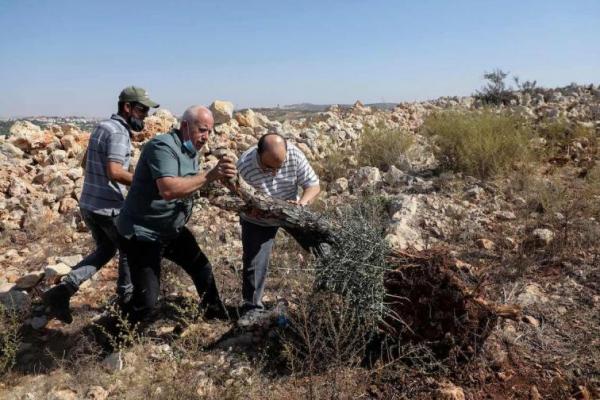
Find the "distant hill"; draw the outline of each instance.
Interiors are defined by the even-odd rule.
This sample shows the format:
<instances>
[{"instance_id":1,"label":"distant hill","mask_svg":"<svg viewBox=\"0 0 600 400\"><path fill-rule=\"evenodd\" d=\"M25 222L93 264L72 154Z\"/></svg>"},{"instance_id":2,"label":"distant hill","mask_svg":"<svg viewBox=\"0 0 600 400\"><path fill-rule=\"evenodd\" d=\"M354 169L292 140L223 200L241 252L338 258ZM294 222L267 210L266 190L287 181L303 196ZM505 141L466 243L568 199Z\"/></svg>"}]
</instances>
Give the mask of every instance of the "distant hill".
<instances>
[{"instance_id":1,"label":"distant hill","mask_svg":"<svg viewBox=\"0 0 600 400\"><path fill-rule=\"evenodd\" d=\"M289 110L309 112L321 112L326 110L332 104L319 105L321 104L303 103L298 103L300 104L285 105L279 108L285 110ZM364 105L379 109L393 109L398 103L372 103ZM352 107L352 104L338 104L339 107L343 108L347 108Z\"/></svg>"}]
</instances>

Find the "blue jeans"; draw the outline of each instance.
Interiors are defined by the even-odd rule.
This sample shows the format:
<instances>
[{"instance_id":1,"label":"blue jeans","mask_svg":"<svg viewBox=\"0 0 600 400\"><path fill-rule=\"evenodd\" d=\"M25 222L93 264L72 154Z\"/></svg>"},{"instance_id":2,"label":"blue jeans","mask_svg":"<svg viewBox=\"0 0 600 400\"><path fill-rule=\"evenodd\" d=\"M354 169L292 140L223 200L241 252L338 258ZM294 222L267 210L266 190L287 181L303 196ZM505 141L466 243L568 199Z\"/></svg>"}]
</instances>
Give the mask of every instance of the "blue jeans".
<instances>
[{"instance_id":1,"label":"blue jeans","mask_svg":"<svg viewBox=\"0 0 600 400\"><path fill-rule=\"evenodd\" d=\"M95 273L113 258L117 251L118 247L118 235L117 230L114 224L114 217L97 214L88 210L81 208L80 212L85 223L89 229L96 244L96 249L75 266L63 281L74 294L78 289L81 284L92 277ZM133 291L129 266L124 252L119 251L119 261L117 287L117 293L121 298L125 298L131 295Z\"/></svg>"}]
</instances>

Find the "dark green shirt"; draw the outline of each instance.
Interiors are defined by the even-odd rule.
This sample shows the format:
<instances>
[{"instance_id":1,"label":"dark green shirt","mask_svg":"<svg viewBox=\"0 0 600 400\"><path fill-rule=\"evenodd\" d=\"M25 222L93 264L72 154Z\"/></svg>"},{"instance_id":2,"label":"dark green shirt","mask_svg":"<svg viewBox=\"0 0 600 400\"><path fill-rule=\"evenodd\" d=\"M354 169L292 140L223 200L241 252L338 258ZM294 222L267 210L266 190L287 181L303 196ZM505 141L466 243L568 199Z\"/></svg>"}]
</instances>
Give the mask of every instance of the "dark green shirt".
<instances>
[{"instance_id":1,"label":"dark green shirt","mask_svg":"<svg viewBox=\"0 0 600 400\"><path fill-rule=\"evenodd\" d=\"M197 154L195 149L193 153L183 146L178 129L157 136L144 145L134 173L133 181L118 219L117 226L119 233L127 238L135 237L139 240L151 241L162 240L167 240L176 236L191 216L193 201L192 197L167 201L162 198L157 187L156 180L163 177L182 177L196 175L199 169Z\"/></svg>"}]
</instances>

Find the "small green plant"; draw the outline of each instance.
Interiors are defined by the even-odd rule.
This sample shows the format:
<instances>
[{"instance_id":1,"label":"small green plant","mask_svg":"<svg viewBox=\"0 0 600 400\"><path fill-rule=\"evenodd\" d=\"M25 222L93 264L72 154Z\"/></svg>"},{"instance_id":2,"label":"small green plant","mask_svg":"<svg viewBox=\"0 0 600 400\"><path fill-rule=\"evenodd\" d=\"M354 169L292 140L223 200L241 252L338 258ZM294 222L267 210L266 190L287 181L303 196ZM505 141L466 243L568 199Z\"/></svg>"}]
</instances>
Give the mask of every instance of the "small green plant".
<instances>
[{"instance_id":1,"label":"small green plant","mask_svg":"<svg viewBox=\"0 0 600 400\"><path fill-rule=\"evenodd\" d=\"M121 351L124 349L143 342L144 338L139 331L138 326L130 322L127 318L116 305L111 304L106 307L107 318L108 316L111 321L111 326L108 327L98 323L93 323L96 329L103 335L113 351Z\"/></svg>"},{"instance_id":2,"label":"small green plant","mask_svg":"<svg viewBox=\"0 0 600 400\"><path fill-rule=\"evenodd\" d=\"M526 120L516 115L507 113L495 113L489 110L478 112L440 112L431 114L425 121L422 127L422 133L433 138L437 146L436 154L443 168L450 170L461 172L481 178L487 178L499 173L504 172L516 164L527 161L531 155L528 145L530 137L530 129Z\"/></svg>"},{"instance_id":3,"label":"small green plant","mask_svg":"<svg viewBox=\"0 0 600 400\"><path fill-rule=\"evenodd\" d=\"M415 139L407 132L399 128L390 128L380 124L374 128L366 128L361 136L359 148L358 159L359 165L368 166L374 166L386 171L391 165L399 166L402 158L413 144Z\"/></svg>"},{"instance_id":4,"label":"small green plant","mask_svg":"<svg viewBox=\"0 0 600 400\"><path fill-rule=\"evenodd\" d=\"M16 362L16 357L21 341L20 333L19 333L21 322L17 313L7 308L2 304L0 302L0 376L10 371Z\"/></svg>"},{"instance_id":5,"label":"small green plant","mask_svg":"<svg viewBox=\"0 0 600 400\"><path fill-rule=\"evenodd\" d=\"M540 88L537 86L537 82L536 80L532 81L527 80L525 81L520 81L520 79L518 76L514 76L513 78L516 85L519 91L523 93L532 94L534 94L539 91Z\"/></svg>"},{"instance_id":6,"label":"small green plant","mask_svg":"<svg viewBox=\"0 0 600 400\"><path fill-rule=\"evenodd\" d=\"M493 71L484 73L483 78L489 82L479 91L477 91L474 97L480 100L485 104L491 104L496 105L509 104L514 97L509 86L506 85L505 80L510 73L505 72L500 69L496 69Z\"/></svg>"}]
</instances>

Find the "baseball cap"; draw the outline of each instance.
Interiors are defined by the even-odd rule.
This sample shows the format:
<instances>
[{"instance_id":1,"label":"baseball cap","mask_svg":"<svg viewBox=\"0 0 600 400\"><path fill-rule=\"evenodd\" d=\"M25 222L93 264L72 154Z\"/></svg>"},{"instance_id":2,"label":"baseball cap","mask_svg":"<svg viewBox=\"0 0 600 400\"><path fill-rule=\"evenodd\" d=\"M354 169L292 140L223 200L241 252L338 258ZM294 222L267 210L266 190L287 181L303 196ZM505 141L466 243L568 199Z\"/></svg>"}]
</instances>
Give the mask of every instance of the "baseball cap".
<instances>
[{"instance_id":1,"label":"baseball cap","mask_svg":"<svg viewBox=\"0 0 600 400\"><path fill-rule=\"evenodd\" d=\"M122 90L119 96L119 102L136 102L150 108L158 108L159 104L150 99L146 90L142 88L135 86L129 86Z\"/></svg>"}]
</instances>

